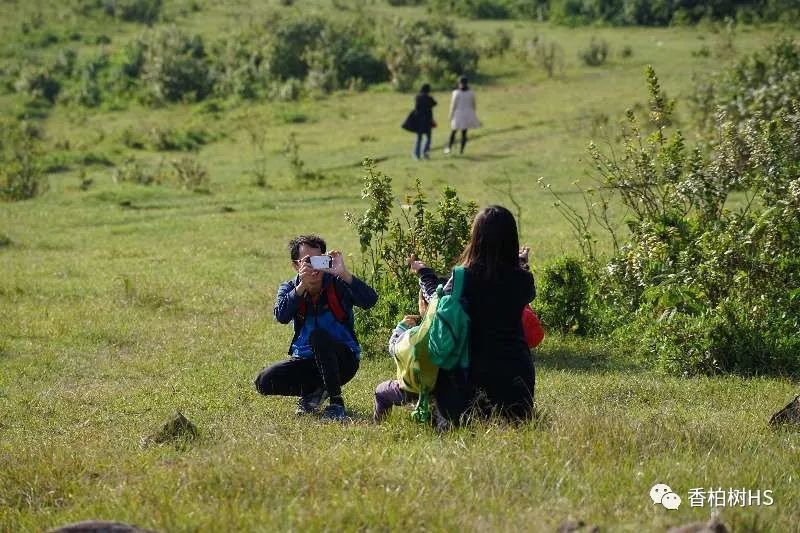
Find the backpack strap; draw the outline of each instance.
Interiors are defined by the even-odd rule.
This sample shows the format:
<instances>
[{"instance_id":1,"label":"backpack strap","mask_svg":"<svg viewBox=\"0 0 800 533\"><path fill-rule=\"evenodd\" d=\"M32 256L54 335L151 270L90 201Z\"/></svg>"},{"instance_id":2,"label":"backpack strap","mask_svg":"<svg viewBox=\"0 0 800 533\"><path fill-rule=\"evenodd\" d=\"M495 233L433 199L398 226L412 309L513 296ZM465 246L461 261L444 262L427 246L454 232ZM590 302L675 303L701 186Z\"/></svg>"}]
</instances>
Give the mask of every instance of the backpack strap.
<instances>
[{"instance_id":1,"label":"backpack strap","mask_svg":"<svg viewBox=\"0 0 800 533\"><path fill-rule=\"evenodd\" d=\"M465 276L465 268L462 266L456 266L453 270L453 284L452 293L453 297L459 301L463 293L464 284Z\"/></svg>"},{"instance_id":2,"label":"backpack strap","mask_svg":"<svg viewBox=\"0 0 800 533\"><path fill-rule=\"evenodd\" d=\"M335 280L331 280L325 290L328 307L338 322L345 323L347 319L347 315L341 304L336 286Z\"/></svg>"},{"instance_id":3,"label":"backpack strap","mask_svg":"<svg viewBox=\"0 0 800 533\"><path fill-rule=\"evenodd\" d=\"M321 289L325 292L326 304L336 320L341 323L347 323L347 314L342 306L335 282L331 280ZM305 321L306 317L307 309L306 297L302 297L298 305L296 314L300 321Z\"/></svg>"}]
</instances>

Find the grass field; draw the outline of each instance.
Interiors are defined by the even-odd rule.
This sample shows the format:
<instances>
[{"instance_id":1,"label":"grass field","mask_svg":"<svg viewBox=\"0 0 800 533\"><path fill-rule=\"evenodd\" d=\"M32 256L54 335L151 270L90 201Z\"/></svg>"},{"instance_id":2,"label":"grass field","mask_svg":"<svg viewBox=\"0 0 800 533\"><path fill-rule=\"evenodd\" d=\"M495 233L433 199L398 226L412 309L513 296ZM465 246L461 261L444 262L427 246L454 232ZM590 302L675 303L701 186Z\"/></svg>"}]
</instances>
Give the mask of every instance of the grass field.
<instances>
[{"instance_id":1,"label":"grass field","mask_svg":"<svg viewBox=\"0 0 800 533\"><path fill-rule=\"evenodd\" d=\"M342 214L362 209L359 161L369 155L392 177L400 201L418 175L432 200L447 183L478 204L519 202L522 206L521 235L539 269L560 254L577 252L569 229L537 182L539 177L576 202L571 183L592 175L585 148L589 140L615 143L616 124L625 109L645 102L644 66L653 64L669 96L683 98L692 90L691 74L717 68L732 58L692 55L704 45L715 51L722 37L707 27L655 29L561 28L525 22L458 21L458 26L483 37L504 26L518 39L537 34L561 43L566 62L555 79L509 55L480 63L481 77L474 82L483 128L474 132L464 157L442 155L449 93L439 92L433 158L425 163L411 160L412 137L398 128L414 99L383 86L294 103L224 102L212 113L202 103L149 108L130 101L117 110L57 106L43 122L48 153L54 154L69 141L71 155L99 154L118 164L131 154L150 166L182 154L129 149L119 141L124 129L203 128L216 139L192 155L209 170L210 193L194 193L166 185L141 186L113 182L111 168L97 164L83 169L93 185L82 191L79 164L49 176L50 191L34 200L0 204L0 231L11 243L0 247L0 531L36 531L88 518L121 520L160 531L387 530L551 531L570 516L600 526L602 531L653 531L709 516L710 506L690 507L687 495L692 488L772 490L775 504L721 509L723 519L737 531L800 531L800 452L796 433L770 431L765 422L797 392L797 382L775 378L685 378L664 376L620 359L613 346L550 335L536 355L538 421L523 428L488 422L441 435L411 422L400 409L380 427L370 422L373 386L392 375L395 366L384 353L365 354L359 374L343 391L353 422L342 426L294 417L294 398L260 398L251 385L261 367L283 358L292 331L271 319L275 288L291 274L285 244L296 233L317 232L358 261L357 236ZM207 5L175 18L179 27L214 37L275 6L245 1ZM142 448L139 441L175 410L183 412L201 431L196 440ZM40 9L57 24L78 25L54 3L4 3L0 33L11 36L31 10ZM328 177L311 187L296 184L282 152L289 133L295 133L304 163ZM583 67L575 54L597 35L609 41L613 57L604 67ZM738 28L734 42L737 55L757 49L775 37L778 27ZM250 131L263 132L267 149L267 188L252 185L258 152L249 140ZM653 504L647 493L657 481L669 484L684 502L675 512ZM113 34L112 49L141 31L136 24L92 24L83 31ZM424 10L368 4L370 15L423 16ZM22 95L0 93L0 115L15 115L22 108ZM689 139L694 137L688 110L681 102L676 110ZM319 1L318 9L344 18L351 14ZM17 50L7 40L2 55L7 59ZM617 54L626 44L634 52L626 59ZM99 46L81 45L88 54Z\"/></svg>"}]
</instances>

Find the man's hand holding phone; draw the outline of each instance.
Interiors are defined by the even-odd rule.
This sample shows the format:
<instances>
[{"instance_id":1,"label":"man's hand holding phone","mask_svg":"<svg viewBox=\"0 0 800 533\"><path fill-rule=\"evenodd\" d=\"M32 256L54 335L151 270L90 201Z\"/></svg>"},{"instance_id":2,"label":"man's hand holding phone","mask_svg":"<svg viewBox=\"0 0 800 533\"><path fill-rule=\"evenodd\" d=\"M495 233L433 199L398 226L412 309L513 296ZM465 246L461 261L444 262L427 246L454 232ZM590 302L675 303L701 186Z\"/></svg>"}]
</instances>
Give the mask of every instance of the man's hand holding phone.
<instances>
[{"instance_id":1,"label":"man's hand holding phone","mask_svg":"<svg viewBox=\"0 0 800 533\"><path fill-rule=\"evenodd\" d=\"M343 281L348 284L352 282L352 275L345 266L343 256L340 251L334 250L326 254L315 256L311 256L302 260L301 271L304 267L311 269L319 274L323 272L327 272L339 278Z\"/></svg>"},{"instance_id":2,"label":"man's hand holding phone","mask_svg":"<svg viewBox=\"0 0 800 533\"><path fill-rule=\"evenodd\" d=\"M322 274L319 270L314 269L311 263L311 256L303 256L298 262L299 266L298 271L300 282L296 288L299 294L303 294L310 288L319 284L321 280Z\"/></svg>"},{"instance_id":3,"label":"man's hand holding phone","mask_svg":"<svg viewBox=\"0 0 800 533\"><path fill-rule=\"evenodd\" d=\"M331 259L331 266L327 271L339 278L349 285L352 281L352 274L347 269L345 265L343 256L341 252L337 250L333 250L328 254Z\"/></svg>"}]
</instances>

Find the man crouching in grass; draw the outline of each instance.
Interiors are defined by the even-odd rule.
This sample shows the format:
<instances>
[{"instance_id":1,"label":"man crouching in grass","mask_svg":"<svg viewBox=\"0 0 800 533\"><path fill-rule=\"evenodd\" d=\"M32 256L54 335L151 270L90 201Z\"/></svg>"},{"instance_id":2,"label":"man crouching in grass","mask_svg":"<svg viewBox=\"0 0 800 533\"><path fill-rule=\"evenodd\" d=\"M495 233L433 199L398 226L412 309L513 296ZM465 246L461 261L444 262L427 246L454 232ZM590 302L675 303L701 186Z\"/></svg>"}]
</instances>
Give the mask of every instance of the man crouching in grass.
<instances>
[{"instance_id":1,"label":"man crouching in grass","mask_svg":"<svg viewBox=\"0 0 800 533\"><path fill-rule=\"evenodd\" d=\"M368 309L376 303L378 296L374 289L350 273L345 266L341 251L332 251L326 255L326 242L317 235L300 235L289 242L290 259L297 276L279 286L274 309L274 316L281 324L293 321L294 335L289 348L289 359L266 368L256 378L255 385L258 392L265 395L300 396L297 409L299 415L315 413L327 396L330 402L321 415L322 420L345 421L346 417L341 387L352 379L358 370L361 350L354 331L353 305Z\"/></svg>"}]
</instances>

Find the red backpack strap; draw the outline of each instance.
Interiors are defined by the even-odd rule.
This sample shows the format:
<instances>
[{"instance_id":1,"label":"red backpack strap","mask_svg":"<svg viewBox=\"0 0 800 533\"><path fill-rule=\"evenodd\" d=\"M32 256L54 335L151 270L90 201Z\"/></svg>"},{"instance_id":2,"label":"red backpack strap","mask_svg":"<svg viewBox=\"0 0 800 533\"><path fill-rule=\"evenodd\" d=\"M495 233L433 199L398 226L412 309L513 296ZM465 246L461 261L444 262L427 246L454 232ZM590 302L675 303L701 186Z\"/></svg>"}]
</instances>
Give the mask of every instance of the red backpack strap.
<instances>
[{"instance_id":1,"label":"red backpack strap","mask_svg":"<svg viewBox=\"0 0 800 533\"><path fill-rule=\"evenodd\" d=\"M328 285L325 292L328 306L335 319L341 323L345 323L347 319L347 315L342 307L336 288L335 280L332 280Z\"/></svg>"},{"instance_id":2,"label":"red backpack strap","mask_svg":"<svg viewBox=\"0 0 800 533\"><path fill-rule=\"evenodd\" d=\"M298 306L296 314L301 321L305 321L306 311L306 301L304 297L301 297Z\"/></svg>"}]
</instances>

